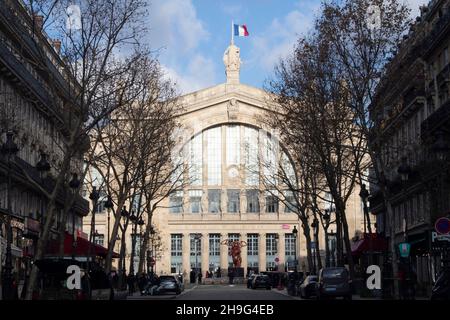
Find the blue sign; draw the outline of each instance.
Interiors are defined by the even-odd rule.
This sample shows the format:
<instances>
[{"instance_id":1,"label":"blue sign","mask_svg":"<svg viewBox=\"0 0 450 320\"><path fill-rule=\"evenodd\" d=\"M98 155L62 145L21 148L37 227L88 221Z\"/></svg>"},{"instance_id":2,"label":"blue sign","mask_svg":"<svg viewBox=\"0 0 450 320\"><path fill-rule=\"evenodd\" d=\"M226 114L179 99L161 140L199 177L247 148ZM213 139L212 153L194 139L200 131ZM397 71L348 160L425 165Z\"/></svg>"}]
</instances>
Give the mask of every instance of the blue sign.
<instances>
[{"instance_id":1,"label":"blue sign","mask_svg":"<svg viewBox=\"0 0 450 320\"><path fill-rule=\"evenodd\" d=\"M400 243L399 246L400 257L405 258L409 257L410 253L410 251L411 245L408 243Z\"/></svg>"}]
</instances>

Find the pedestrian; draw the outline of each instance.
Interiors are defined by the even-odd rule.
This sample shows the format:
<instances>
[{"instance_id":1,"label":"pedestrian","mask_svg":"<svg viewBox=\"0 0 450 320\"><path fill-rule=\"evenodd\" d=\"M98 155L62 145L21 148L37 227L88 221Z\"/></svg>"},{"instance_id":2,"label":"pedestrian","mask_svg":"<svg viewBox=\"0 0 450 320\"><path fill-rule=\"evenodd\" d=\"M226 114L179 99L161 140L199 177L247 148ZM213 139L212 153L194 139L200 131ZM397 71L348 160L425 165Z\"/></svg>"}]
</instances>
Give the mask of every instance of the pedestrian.
<instances>
[{"instance_id":1,"label":"pedestrian","mask_svg":"<svg viewBox=\"0 0 450 320\"><path fill-rule=\"evenodd\" d=\"M133 295L134 293L134 288L135 278L133 274L131 273L130 273L127 278L127 282L128 286L129 295Z\"/></svg>"},{"instance_id":2,"label":"pedestrian","mask_svg":"<svg viewBox=\"0 0 450 320\"><path fill-rule=\"evenodd\" d=\"M200 271L198 274L198 283L201 284L202 280L202 274Z\"/></svg>"}]
</instances>

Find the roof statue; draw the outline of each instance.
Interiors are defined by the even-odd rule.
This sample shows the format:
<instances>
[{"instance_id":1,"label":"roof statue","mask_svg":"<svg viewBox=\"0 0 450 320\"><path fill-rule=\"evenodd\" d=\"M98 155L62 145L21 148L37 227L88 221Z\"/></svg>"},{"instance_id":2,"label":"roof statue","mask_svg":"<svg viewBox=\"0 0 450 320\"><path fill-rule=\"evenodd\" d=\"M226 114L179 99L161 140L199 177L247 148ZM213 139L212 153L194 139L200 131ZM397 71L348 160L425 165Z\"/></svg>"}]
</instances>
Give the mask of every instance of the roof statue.
<instances>
[{"instance_id":1,"label":"roof statue","mask_svg":"<svg viewBox=\"0 0 450 320\"><path fill-rule=\"evenodd\" d=\"M225 71L227 78L227 84L239 84L239 74L241 61L240 58L240 49L232 43L226 50L223 57L223 61L225 65Z\"/></svg>"}]
</instances>

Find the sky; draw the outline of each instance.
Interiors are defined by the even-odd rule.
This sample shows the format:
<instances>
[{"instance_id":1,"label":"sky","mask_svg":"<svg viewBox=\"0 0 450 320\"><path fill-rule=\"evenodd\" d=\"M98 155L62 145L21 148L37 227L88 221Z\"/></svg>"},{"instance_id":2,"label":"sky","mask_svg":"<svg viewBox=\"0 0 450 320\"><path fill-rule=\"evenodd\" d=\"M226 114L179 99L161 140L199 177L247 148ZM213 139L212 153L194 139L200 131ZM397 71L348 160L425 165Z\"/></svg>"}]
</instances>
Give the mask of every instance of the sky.
<instances>
[{"instance_id":1,"label":"sky","mask_svg":"<svg viewBox=\"0 0 450 320\"><path fill-rule=\"evenodd\" d=\"M260 88L264 88L264 84L273 74L274 67L280 58L286 57L293 49L299 35L306 33L310 28L315 16L319 12L320 0L159 0L149 0L150 4L148 20L149 31L145 36L160 61L167 76L177 83L180 92L184 94L219 84L226 81L222 55L231 42L231 23L246 24L249 32L249 37L235 37L235 43L240 49L242 62L239 82ZM413 17L418 14L420 6L429 0L405 0L412 10Z\"/></svg>"}]
</instances>

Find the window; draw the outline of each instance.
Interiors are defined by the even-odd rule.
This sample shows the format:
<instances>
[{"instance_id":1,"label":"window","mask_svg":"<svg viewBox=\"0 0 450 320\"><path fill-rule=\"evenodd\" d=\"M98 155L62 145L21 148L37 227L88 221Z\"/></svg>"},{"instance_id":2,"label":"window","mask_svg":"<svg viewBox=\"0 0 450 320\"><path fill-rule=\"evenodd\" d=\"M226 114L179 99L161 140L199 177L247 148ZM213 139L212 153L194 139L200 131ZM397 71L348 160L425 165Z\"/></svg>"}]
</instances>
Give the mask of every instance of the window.
<instances>
[{"instance_id":1,"label":"window","mask_svg":"<svg viewBox=\"0 0 450 320\"><path fill-rule=\"evenodd\" d=\"M295 244L295 238L294 234L290 233L291 234L285 234L285 255L288 256L294 256L296 255Z\"/></svg>"},{"instance_id":2,"label":"window","mask_svg":"<svg viewBox=\"0 0 450 320\"><path fill-rule=\"evenodd\" d=\"M194 186L202 185L203 161L203 146L202 141L203 137L202 132L191 139L190 144L190 148L189 177L191 185L196 185Z\"/></svg>"},{"instance_id":3,"label":"window","mask_svg":"<svg viewBox=\"0 0 450 320\"><path fill-rule=\"evenodd\" d=\"M266 271L274 271L278 268L275 267L277 267L275 262L273 261L267 261L266 264Z\"/></svg>"},{"instance_id":4,"label":"window","mask_svg":"<svg viewBox=\"0 0 450 320\"><path fill-rule=\"evenodd\" d=\"M171 256L182 256L182 235L180 234L172 234L171 237Z\"/></svg>"},{"instance_id":5,"label":"window","mask_svg":"<svg viewBox=\"0 0 450 320\"><path fill-rule=\"evenodd\" d=\"M183 196L183 192L181 191L175 191L169 198L169 212L172 213L180 213L182 212Z\"/></svg>"},{"instance_id":6,"label":"window","mask_svg":"<svg viewBox=\"0 0 450 320\"><path fill-rule=\"evenodd\" d=\"M140 253L141 243L141 235L139 234L131 234L132 240L133 241L135 241L135 257L139 257Z\"/></svg>"},{"instance_id":7,"label":"window","mask_svg":"<svg viewBox=\"0 0 450 320\"><path fill-rule=\"evenodd\" d=\"M215 189L211 190L208 190L208 211L211 213L219 213L220 211L221 190Z\"/></svg>"},{"instance_id":8,"label":"window","mask_svg":"<svg viewBox=\"0 0 450 320\"><path fill-rule=\"evenodd\" d=\"M238 213L240 209L240 199L239 195L240 191L238 190L227 190L228 202L228 212L231 213Z\"/></svg>"},{"instance_id":9,"label":"window","mask_svg":"<svg viewBox=\"0 0 450 320\"><path fill-rule=\"evenodd\" d=\"M210 234L209 237L209 255L212 256L220 256L220 234Z\"/></svg>"},{"instance_id":10,"label":"window","mask_svg":"<svg viewBox=\"0 0 450 320\"><path fill-rule=\"evenodd\" d=\"M259 195L259 190L246 190L247 202L247 212L252 213L260 213L259 200L258 193Z\"/></svg>"},{"instance_id":11,"label":"window","mask_svg":"<svg viewBox=\"0 0 450 320\"><path fill-rule=\"evenodd\" d=\"M201 211L201 202L202 190L189 190L190 211L192 213L200 213Z\"/></svg>"},{"instance_id":12,"label":"window","mask_svg":"<svg viewBox=\"0 0 450 320\"><path fill-rule=\"evenodd\" d=\"M136 215L137 213L140 205L142 205L142 201L139 199L141 199L141 195L139 193L135 195L132 200L132 211L133 209Z\"/></svg>"},{"instance_id":13,"label":"window","mask_svg":"<svg viewBox=\"0 0 450 320\"><path fill-rule=\"evenodd\" d=\"M278 199L275 195L269 194L267 194L266 197L266 212L269 213L274 213L278 212Z\"/></svg>"},{"instance_id":14,"label":"window","mask_svg":"<svg viewBox=\"0 0 450 320\"><path fill-rule=\"evenodd\" d=\"M259 185L259 176L258 145L259 141L258 136L259 132L256 129L248 127L244 127L244 135L245 165L245 183L248 185L252 185L256 186Z\"/></svg>"},{"instance_id":15,"label":"window","mask_svg":"<svg viewBox=\"0 0 450 320\"><path fill-rule=\"evenodd\" d=\"M247 254L250 256L257 256L258 254L258 234L248 234L247 239Z\"/></svg>"},{"instance_id":16,"label":"window","mask_svg":"<svg viewBox=\"0 0 450 320\"><path fill-rule=\"evenodd\" d=\"M266 237L266 255L271 256L275 256L277 253L277 245L278 235L276 234L267 234Z\"/></svg>"},{"instance_id":17,"label":"window","mask_svg":"<svg viewBox=\"0 0 450 320\"><path fill-rule=\"evenodd\" d=\"M213 128L206 131L207 139L207 147L208 185L221 185L222 157L222 143L221 126Z\"/></svg>"},{"instance_id":18,"label":"window","mask_svg":"<svg viewBox=\"0 0 450 320\"><path fill-rule=\"evenodd\" d=\"M294 212L296 207L295 204L295 199L293 195L292 191L288 190L289 191L285 191L285 208L284 212L287 213Z\"/></svg>"},{"instance_id":19,"label":"window","mask_svg":"<svg viewBox=\"0 0 450 320\"><path fill-rule=\"evenodd\" d=\"M197 234L190 234L190 255L193 256L201 256L201 235ZM196 253L197 251L197 255Z\"/></svg>"},{"instance_id":20,"label":"window","mask_svg":"<svg viewBox=\"0 0 450 320\"><path fill-rule=\"evenodd\" d=\"M95 244L103 246L104 244L104 235L102 234L96 234L94 237L94 242Z\"/></svg>"},{"instance_id":21,"label":"window","mask_svg":"<svg viewBox=\"0 0 450 320\"><path fill-rule=\"evenodd\" d=\"M240 126L234 125L229 125L228 127L227 125L226 138L226 153L227 165L238 165L240 162Z\"/></svg>"}]
</instances>

